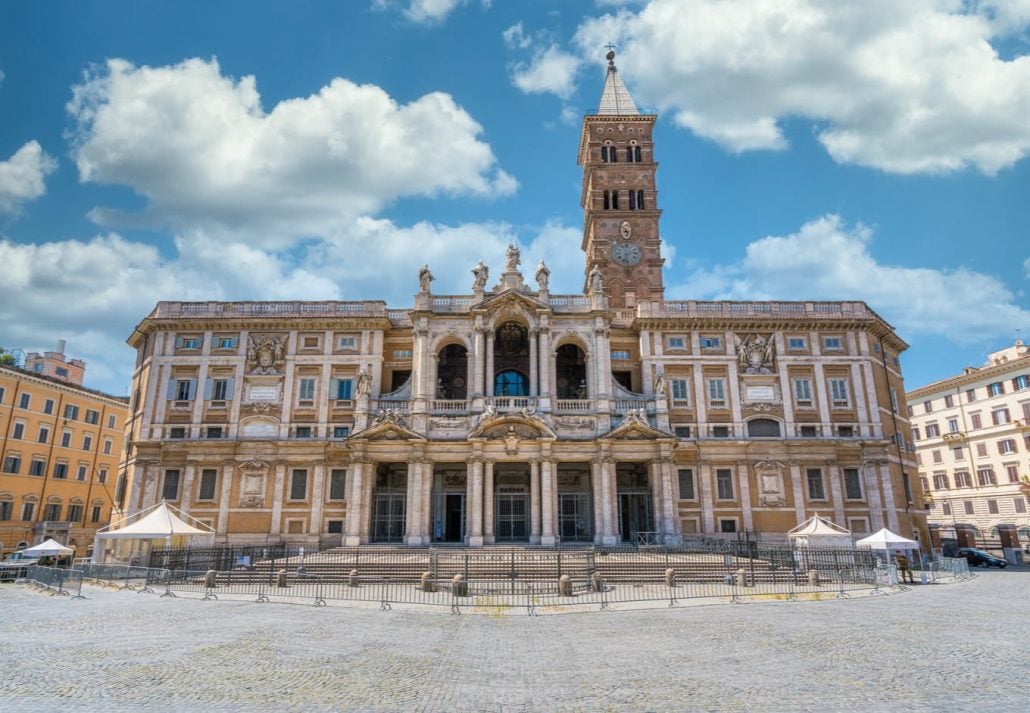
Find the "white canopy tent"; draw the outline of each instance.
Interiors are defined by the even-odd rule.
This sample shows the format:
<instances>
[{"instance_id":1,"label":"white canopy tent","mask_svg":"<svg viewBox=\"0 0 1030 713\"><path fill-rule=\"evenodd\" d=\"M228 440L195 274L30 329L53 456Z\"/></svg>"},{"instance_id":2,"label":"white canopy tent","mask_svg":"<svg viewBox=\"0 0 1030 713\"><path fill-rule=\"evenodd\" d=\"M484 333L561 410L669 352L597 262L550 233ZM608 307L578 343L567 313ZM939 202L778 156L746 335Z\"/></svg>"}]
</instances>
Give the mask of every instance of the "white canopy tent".
<instances>
[{"instance_id":1,"label":"white canopy tent","mask_svg":"<svg viewBox=\"0 0 1030 713\"><path fill-rule=\"evenodd\" d=\"M95 537L94 562L99 563L118 561L133 564L141 563L155 545L162 547L186 547L197 537L213 539L214 532L209 526L194 519L163 501L123 520L98 530Z\"/></svg>"},{"instance_id":2,"label":"white canopy tent","mask_svg":"<svg viewBox=\"0 0 1030 713\"><path fill-rule=\"evenodd\" d=\"M51 537L43 542L34 546L21 551L22 556L32 558L69 556L74 554L74 549L66 546L58 542Z\"/></svg>"},{"instance_id":3,"label":"white canopy tent","mask_svg":"<svg viewBox=\"0 0 1030 713\"><path fill-rule=\"evenodd\" d=\"M853 548L854 544L850 531L817 514L788 532L788 536L793 547L824 547Z\"/></svg>"},{"instance_id":4,"label":"white canopy tent","mask_svg":"<svg viewBox=\"0 0 1030 713\"><path fill-rule=\"evenodd\" d=\"M899 536L885 527L879 531L857 541L856 544L859 548L885 551L888 560L892 559L896 552L919 552L921 548L919 542ZM914 558L918 561L918 557Z\"/></svg>"}]
</instances>

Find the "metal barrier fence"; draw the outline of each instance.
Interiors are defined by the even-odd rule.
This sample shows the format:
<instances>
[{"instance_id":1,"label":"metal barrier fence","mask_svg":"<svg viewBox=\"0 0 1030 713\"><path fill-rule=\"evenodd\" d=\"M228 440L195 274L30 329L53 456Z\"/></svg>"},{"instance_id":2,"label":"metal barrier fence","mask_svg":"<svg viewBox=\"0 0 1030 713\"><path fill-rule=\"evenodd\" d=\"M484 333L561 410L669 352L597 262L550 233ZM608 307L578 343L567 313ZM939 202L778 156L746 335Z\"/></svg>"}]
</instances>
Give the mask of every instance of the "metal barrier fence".
<instances>
[{"instance_id":1,"label":"metal barrier fence","mask_svg":"<svg viewBox=\"0 0 1030 713\"><path fill-rule=\"evenodd\" d=\"M74 569L32 565L27 568L24 578L17 581L27 582L34 587L54 595L69 596L74 599L86 599L82 594L83 572L79 569Z\"/></svg>"}]
</instances>

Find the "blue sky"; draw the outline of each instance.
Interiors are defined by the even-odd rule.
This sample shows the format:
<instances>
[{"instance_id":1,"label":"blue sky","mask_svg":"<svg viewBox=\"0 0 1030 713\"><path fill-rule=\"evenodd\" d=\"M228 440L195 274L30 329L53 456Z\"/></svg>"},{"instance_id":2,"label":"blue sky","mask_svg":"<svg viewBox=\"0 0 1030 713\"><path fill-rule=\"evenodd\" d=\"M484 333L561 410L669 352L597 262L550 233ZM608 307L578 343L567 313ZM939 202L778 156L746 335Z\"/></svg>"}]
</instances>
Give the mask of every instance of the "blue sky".
<instances>
[{"instance_id":1,"label":"blue sky","mask_svg":"<svg viewBox=\"0 0 1030 713\"><path fill-rule=\"evenodd\" d=\"M581 116L595 110L604 74L604 44L614 42L621 74L639 106L660 114L655 136L669 299L864 299L912 345L903 361L910 388L982 363L987 352L1030 337L1030 160L1030 0L870 0L850 5L830 0L715 0L587 1L381 0L264 2L12 2L0 8L0 346L43 351L64 337L70 355L88 360L87 385L126 394L133 356L123 340L159 299L386 299L394 307L410 306L419 264L429 261L438 294L468 292L471 266L481 257L498 270L508 241L522 245L525 265L547 260L554 290L576 292L582 285L580 170L576 163Z\"/></svg>"}]
</instances>

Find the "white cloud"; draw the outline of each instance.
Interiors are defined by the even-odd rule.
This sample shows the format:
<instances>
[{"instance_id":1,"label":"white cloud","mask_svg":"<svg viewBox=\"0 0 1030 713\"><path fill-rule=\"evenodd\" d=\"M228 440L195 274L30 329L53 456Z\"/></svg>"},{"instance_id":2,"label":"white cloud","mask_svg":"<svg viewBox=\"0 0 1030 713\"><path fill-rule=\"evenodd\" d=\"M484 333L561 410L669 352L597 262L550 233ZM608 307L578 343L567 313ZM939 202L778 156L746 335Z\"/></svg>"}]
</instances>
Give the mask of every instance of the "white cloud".
<instances>
[{"instance_id":1,"label":"white cloud","mask_svg":"<svg viewBox=\"0 0 1030 713\"><path fill-rule=\"evenodd\" d=\"M669 298L843 300L863 300L896 326L903 337L909 334L935 334L959 342L1010 335L1013 325L1030 324L1030 311L1015 302L1013 293L997 278L963 268L948 270L894 266L880 263L869 252L873 231L860 224L849 228L837 215L828 215L805 224L794 235L765 237L748 245L745 259L736 264L694 269L685 282L668 287Z\"/></svg>"},{"instance_id":2,"label":"white cloud","mask_svg":"<svg viewBox=\"0 0 1030 713\"><path fill-rule=\"evenodd\" d=\"M403 15L412 22L425 25L437 25L443 23L447 16L458 7L469 4L470 0L409 0L405 3L397 0L374 0L372 7L377 10L384 10L399 7ZM491 0L479 0L483 10L490 9L492 4Z\"/></svg>"},{"instance_id":3,"label":"white cloud","mask_svg":"<svg viewBox=\"0 0 1030 713\"><path fill-rule=\"evenodd\" d=\"M870 0L860 3L842 3L837 0L653 0L639 10L626 8L584 22L577 30L576 43L582 56L600 62L600 46L614 41L632 93L641 103L671 114L677 123L734 151L783 148L787 145L780 123L790 117L801 117L816 123L819 140L837 162L863 165L898 173L941 173L973 166L989 175L1014 164L1030 152L1030 55L1004 62L990 44L997 37L1025 30L1030 19L1029 0L906 0Z\"/></svg>"},{"instance_id":4,"label":"white cloud","mask_svg":"<svg viewBox=\"0 0 1030 713\"><path fill-rule=\"evenodd\" d=\"M575 88L574 80L581 65L581 59L562 50L556 45L551 45L535 52L529 63L520 62L515 65L512 72L512 83L524 93L552 93L566 100Z\"/></svg>"},{"instance_id":5,"label":"white cloud","mask_svg":"<svg viewBox=\"0 0 1030 713\"><path fill-rule=\"evenodd\" d=\"M339 77L312 96L283 101L267 112L263 109L253 76L235 80L222 74L216 60L191 59L171 67L140 67L114 59L75 88L68 110L78 123L73 134L74 155L82 181L126 185L149 200L144 219L188 230L201 228L213 235L246 233L248 241L281 246L300 237L324 234L345 228L356 216L372 214L399 197L450 195L498 196L513 193L518 182L498 167L490 147L478 138L482 128L447 94L433 92L402 106L376 85L358 85ZM100 223L115 224L127 218L102 207L91 214Z\"/></svg>"},{"instance_id":6,"label":"white cloud","mask_svg":"<svg viewBox=\"0 0 1030 713\"><path fill-rule=\"evenodd\" d=\"M506 45L509 49L527 49L531 47L533 42L532 37L525 33L522 21L519 22L509 27L502 32L502 37Z\"/></svg>"},{"instance_id":7,"label":"white cloud","mask_svg":"<svg viewBox=\"0 0 1030 713\"><path fill-rule=\"evenodd\" d=\"M0 213L16 213L24 203L34 200L46 194L45 177L57 169L57 161L43 151L39 143L34 140L26 143L15 154L5 161L0 161Z\"/></svg>"}]
</instances>

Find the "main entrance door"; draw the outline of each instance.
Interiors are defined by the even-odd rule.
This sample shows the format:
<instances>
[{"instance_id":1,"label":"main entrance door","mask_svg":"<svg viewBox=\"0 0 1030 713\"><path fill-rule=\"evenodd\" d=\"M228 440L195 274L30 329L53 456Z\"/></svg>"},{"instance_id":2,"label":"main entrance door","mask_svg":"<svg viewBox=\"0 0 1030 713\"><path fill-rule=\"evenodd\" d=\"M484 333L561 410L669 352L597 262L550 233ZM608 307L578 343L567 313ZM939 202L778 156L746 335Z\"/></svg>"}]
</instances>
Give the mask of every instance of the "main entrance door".
<instances>
[{"instance_id":1,"label":"main entrance door","mask_svg":"<svg viewBox=\"0 0 1030 713\"><path fill-rule=\"evenodd\" d=\"M405 528L406 498L404 493L396 492L376 492L373 526L373 542L402 542Z\"/></svg>"},{"instance_id":2,"label":"main entrance door","mask_svg":"<svg viewBox=\"0 0 1030 713\"><path fill-rule=\"evenodd\" d=\"M559 533L562 542L588 542L592 540L591 514L591 499L589 493L558 493Z\"/></svg>"},{"instance_id":3,"label":"main entrance door","mask_svg":"<svg viewBox=\"0 0 1030 713\"><path fill-rule=\"evenodd\" d=\"M529 515L528 494L523 491L508 491L501 489L495 495L495 542L508 542L527 541L529 537L528 517Z\"/></svg>"},{"instance_id":4,"label":"main entrance door","mask_svg":"<svg viewBox=\"0 0 1030 713\"><path fill-rule=\"evenodd\" d=\"M465 493L459 492L440 492L435 494L433 506L434 516L434 525L433 540L438 542L455 543L460 543L464 541L465 531Z\"/></svg>"},{"instance_id":5,"label":"main entrance door","mask_svg":"<svg viewBox=\"0 0 1030 713\"><path fill-rule=\"evenodd\" d=\"M618 497L618 515L621 540L626 542L636 543L638 532L649 532L653 531L650 494L646 490L642 492L619 492Z\"/></svg>"}]
</instances>

